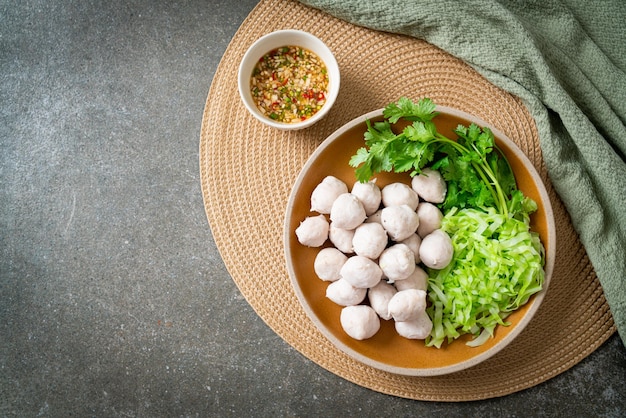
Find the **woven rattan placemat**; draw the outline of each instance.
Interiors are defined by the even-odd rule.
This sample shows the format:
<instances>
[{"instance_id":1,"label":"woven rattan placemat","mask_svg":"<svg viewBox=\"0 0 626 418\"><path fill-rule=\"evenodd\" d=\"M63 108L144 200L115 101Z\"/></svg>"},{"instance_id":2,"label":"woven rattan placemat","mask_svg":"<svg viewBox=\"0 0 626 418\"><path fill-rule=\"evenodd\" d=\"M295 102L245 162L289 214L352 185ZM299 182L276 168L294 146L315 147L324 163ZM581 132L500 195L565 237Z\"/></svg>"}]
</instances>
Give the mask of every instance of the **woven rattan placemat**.
<instances>
[{"instance_id":1,"label":"woven rattan placemat","mask_svg":"<svg viewBox=\"0 0 626 418\"><path fill-rule=\"evenodd\" d=\"M572 367L591 353L616 330L599 282L565 210L548 180L533 120L520 100L489 83L470 67L434 46L416 39L360 28L290 0L262 0L242 24L226 50L213 79L204 111L200 142L200 169L205 210L217 246L228 270L242 294L260 317L282 338L306 357L333 373L359 385L387 394L419 400L446 401L478 400L506 395L538 384ZM382 372L359 363L334 347L317 329L301 307L292 287L286 268L282 241L286 204L296 177L310 155L327 136L353 118L382 107L404 95L412 98L431 97L437 104L453 107L476 115L502 131L517 143L537 168L547 186L555 213L558 249L553 278L543 304L527 328L502 352L473 368L450 375L430 377L409 377ZM249 115L239 98L237 88L237 67L247 48L259 37L271 31L288 28L305 30L321 38L335 54L341 70L341 91L331 113L317 125L303 131L285 132L266 127Z\"/></svg>"}]
</instances>

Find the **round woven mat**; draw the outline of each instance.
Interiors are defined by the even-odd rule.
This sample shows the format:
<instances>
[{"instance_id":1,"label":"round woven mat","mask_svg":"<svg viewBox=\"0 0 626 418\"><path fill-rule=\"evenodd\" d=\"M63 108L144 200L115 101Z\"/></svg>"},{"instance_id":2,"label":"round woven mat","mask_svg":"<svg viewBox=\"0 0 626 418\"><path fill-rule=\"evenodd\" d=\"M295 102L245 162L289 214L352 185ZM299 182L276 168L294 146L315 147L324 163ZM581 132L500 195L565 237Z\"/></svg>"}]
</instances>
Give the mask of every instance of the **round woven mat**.
<instances>
[{"instance_id":1,"label":"round woven mat","mask_svg":"<svg viewBox=\"0 0 626 418\"><path fill-rule=\"evenodd\" d=\"M200 169L205 210L215 241L228 270L243 295L256 312L279 336L309 359L331 372L356 384L387 394L419 400L444 401L478 400L506 395L538 384L572 367L596 349L616 331L599 282L564 208L550 184L543 161L533 120L520 100L489 83L467 65L428 43L412 38L369 30L352 25L294 1L262 0L250 14L236 33L219 64L209 92L203 117L200 144ZM502 352L473 368L450 375L430 377L409 377L387 373L363 365L338 350L318 331L302 309L294 292L286 269L282 241L286 204L296 177L310 155L327 136L353 118L382 107L404 95L413 98L430 97L438 104L453 107L476 115L502 131L516 142L534 164L547 186L555 213L558 251L553 277L543 305L521 335ZM304 131L284 132L266 127L249 115L239 98L237 88L237 67L247 48L259 37L271 31L288 28L305 30L321 38L335 53L342 75L340 94L330 114L318 124Z\"/></svg>"}]
</instances>

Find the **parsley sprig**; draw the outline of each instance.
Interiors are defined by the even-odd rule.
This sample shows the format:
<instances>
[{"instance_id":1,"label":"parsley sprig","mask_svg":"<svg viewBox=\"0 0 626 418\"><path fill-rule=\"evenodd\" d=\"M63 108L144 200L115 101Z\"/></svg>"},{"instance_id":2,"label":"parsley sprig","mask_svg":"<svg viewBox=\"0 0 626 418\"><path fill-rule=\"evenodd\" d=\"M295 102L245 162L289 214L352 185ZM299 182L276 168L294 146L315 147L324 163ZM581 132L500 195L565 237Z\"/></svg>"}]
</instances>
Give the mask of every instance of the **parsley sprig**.
<instances>
[{"instance_id":1,"label":"parsley sprig","mask_svg":"<svg viewBox=\"0 0 626 418\"><path fill-rule=\"evenodd\" d=\"M349 164L356 168L355 173L359 182L368 182L377 172L410 172L411 177L419 174L424 167L429 166L440 171L447 183L447 194L442 206L444 212L454 207L463 208L472 208L484 210L489 207L494 207L498 213L510 216L525 215L536 211L536 203L522 194L517 188L515 178L509 163L497 147L492 131L486 127L480 127L473 123L468 126L460 125L453 132L459 137L453 140L439 133L433 120L439 113L435 111L436 106L430 98L423 98L416 103L403 96L395 103L391 103L384 108L382 121L366 121L367 130L364 134L366 148L362 147L351 158ZM394 132L394 126L401 119L410 123L398 133Z\"/></svg>"}]
</instances>

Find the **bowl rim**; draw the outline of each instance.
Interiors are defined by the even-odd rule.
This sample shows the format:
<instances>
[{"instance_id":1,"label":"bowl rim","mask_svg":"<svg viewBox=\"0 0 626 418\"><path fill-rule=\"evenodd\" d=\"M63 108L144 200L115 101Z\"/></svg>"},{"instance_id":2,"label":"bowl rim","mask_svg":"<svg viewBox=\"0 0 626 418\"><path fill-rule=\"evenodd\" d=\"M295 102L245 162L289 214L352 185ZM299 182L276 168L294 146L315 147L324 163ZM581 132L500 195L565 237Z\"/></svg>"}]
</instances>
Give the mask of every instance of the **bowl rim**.
<instances>
[{"instance_id":1,"label":"bowl rim","mask_svg":"<svg viewBox=\"0 0 626 418\"><path fill-rule=\"evenodd\" d=\"M282 29L265 34L252 43L243 55L238 68L238 87L240 98L246 108L256 119L269 126L282 130L294 130L303 129L311 126L324 117L331 109L339 93L340 87L340 72L338 63L331 49L319 38L309 32L293 29ZM293 44L309 49L320 57L326 65L329 77L329 86L326 97L326 101L322 108L311 117L301 122L291 123L285 123L274 121L261 114L252 100L250 93L249 82L253 64L272 48L289 44ZM290 42L290 38L306 39L313 47L298 45L298 41ZM262 46L267 43L277 43L268 49ZM275 42L284 38L287 42ZM248 74L247 68L250 68L250 74Z\"/></svg>"},{"instance_id":2,"label":"bowl rim","mask_svg":"<svg viewBox=\"0 0 626 418\"><path fill-rule=\"evenodd\" d=\"M537 188L547 218L547 235L549 239L545 250L547 255L544 266L545 278L542 290L534 295L532 304L514 328L494 346L475 356L447 366L428 368L414 368L402 367L386 364L370 358L346 345L330 332L317 316L300 288L294 268L290 261L291 256L290 242L294 237L290 229L297 189L299 190L309 169L326 148L350 129L360 124L364 124L366 120L382 116L383 108L372 111L355 118L342 126L325 139L310 156L302 168L291 190L286 209L283 241L285 258L288 272L292 286L301 305L318 330L340 350L357 361L383 371L406 376L423 377L443 375L461 371L476 365L492 357L512 342L528 325L541 305L549 286L555 263L556 237L556 231L552 206L547 190L539 174L530 160L512 140L501 131L479 118L466 112L450 107L437 105L435 111L468 120L477 124L482 127L489 127L498 141L504 143L520 160L527 168Z\"/></svg>"}]
</instances>

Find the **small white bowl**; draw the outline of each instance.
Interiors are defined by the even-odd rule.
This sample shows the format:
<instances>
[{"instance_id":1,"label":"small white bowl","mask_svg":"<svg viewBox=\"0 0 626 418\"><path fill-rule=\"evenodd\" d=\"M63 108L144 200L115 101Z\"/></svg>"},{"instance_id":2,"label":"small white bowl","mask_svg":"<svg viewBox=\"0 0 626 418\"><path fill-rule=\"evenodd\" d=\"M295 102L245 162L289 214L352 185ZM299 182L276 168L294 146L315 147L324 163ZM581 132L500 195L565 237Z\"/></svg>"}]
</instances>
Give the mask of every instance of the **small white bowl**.
<instances>
[{"instance_id":1,"label":"small white bowl","mask_svg":"<svg viewBox=\"0 0 626 418\"><path fill-rule=\"evenodd\" d=\"M340 74L337 62L331 51L320 39L309 33L298 30L280 30L265 35L253 43L244 55L239 67L238 80L239 93L246 108L254 117L263 123L278 129L287 130L303 129L312 125L324 117L333 105L339 92L340 80ZM278 122L262 114L257 107L250 92L250 81L254 67L265 54L273 49L289 45L299 46L316 54L325 64L328 72L329 82L325 105L311 117L301 122L291 123Z\"/></svg>"}]
</instances>

